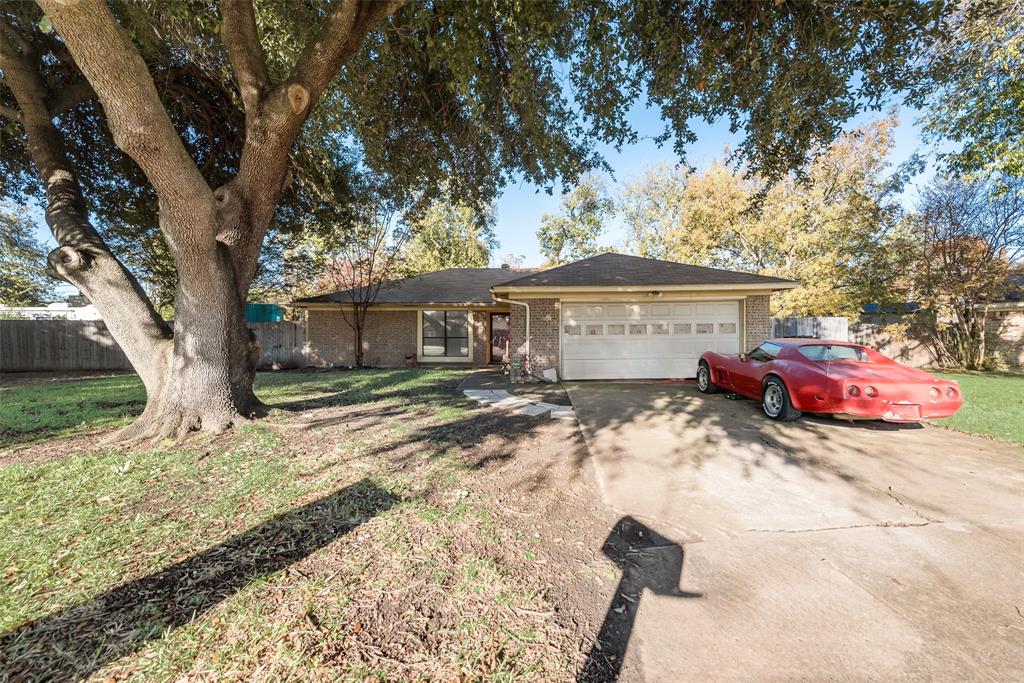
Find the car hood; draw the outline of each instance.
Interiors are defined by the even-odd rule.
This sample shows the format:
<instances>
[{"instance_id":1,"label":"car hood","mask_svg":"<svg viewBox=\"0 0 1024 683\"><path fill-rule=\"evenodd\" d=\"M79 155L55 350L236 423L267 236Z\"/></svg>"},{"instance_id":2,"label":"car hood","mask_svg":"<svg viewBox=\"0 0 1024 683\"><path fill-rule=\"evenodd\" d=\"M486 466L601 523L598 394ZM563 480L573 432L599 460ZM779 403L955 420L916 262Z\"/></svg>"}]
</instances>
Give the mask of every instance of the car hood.
<instances>
[{"instance_id":1,"label":"car hood","mask_svg":"<svg viewBox=\"0 0 1024 683\"><path fill-rule=\"evenodd\" d=\"M843 379L868 381L891 382L930 382L936 379L931 375L921 370L895 363L884 365L854 361L832 361L831 363L823 362L815 363L819 370L831 377Z\"/></svg>"}]
</instances>

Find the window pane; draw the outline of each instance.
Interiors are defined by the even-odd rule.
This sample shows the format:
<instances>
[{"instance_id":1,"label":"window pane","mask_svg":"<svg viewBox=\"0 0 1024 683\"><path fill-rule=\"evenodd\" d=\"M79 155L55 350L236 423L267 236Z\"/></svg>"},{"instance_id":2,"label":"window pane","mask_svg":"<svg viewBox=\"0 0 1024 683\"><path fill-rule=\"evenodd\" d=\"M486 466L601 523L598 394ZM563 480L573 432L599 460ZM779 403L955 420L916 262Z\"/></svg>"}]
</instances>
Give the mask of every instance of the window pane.
<instances>
[{"instance_id":1,"label":"window pane","mask_svg":"<svg viewBox=\"0 0 1024 683\"><path fill-rule=\"evenodd\" d=\"M608 335L625 335L625 324L609 324L607 327L607 331Z\"/></svg>"},{"instance_id":2,"label":"window pane","mask_svg":"<svg viewBox=\"0 0 1024 683\"><path fill-rule=\"evenodd\" d=\"M719 323L719 334L736 334L736 323Z\"/></svg>"},{"instance_id":3,"label":"window pane","mask_svg":"<svg viewBox=\"0 0 1024 683\"><path fill-rule=\"evenodd\" d=\"M462 311L449 311L446 313L447 331L447 337L468 337L468 312Z\"/></svg>"},{"instance_id":4,"label":"window pane","mask_svg":"<svg viewBox=\"0 0 1024 683\"><path fill-rule=\"evenodd\" d=\"M697 323L696 326L696 334L713 334L714 330L714 323Z\"/></svg>"},{"instance_id":5,"label":"window pane","mask_svg":"<svg viewBox=\"0 0 1024 683\"><path fill-rule=\"evenodd\" d=\"M468 356L468 338L448 338L445 355L448 357L464 357Z\"/></svg>"},{"instance_id":6,"label":"window pane","mask_svg":"<svg viewBox=\"0 0 1024 683\"><path fill-rule=\"evenodd\" d=\"M586 334L589 336L598 336L603 334L603 324L589 324L585 326L586 330Z\"/></svg>"},{"instance_id":7,"label":"window pane","mask_svg":"<svg viewBox=\"0 0 1024 683\"><path fill-rule=\"evenodd\" d=\"M652 333L656 335L669 334L669 325L666 323L654 323L652 326Z\"/></svg>"},{"instance_id":8,"label":"window pane","mask_svg":"<svg viewBox=\"0 0 1024 683\"><path fill-rule=\"evenodd\" d=\"M437 357L445 355L445 342L443 338L430 338L424 337L423 344L422 355L425 357Z\"/></svg>"},{"instance_id":9,"label":"window pane","mask_svg":"<svg viewBox=\"0 0 1024 683\"><path fill-rule=\"evenodd\" d=\"M422 335L424 339L428 337L434 338L443 337L445 333L444 318L444 311L423 311L422 316L422 320L423 326Z\"/></svg>"},{"instance_id":10,"label":"window pane","mask_svg":"<svg viewBox=\"0 0 1024 683\"><path fill-rule=\"evenodd\" d=\"M687 335L692 334L692 328L690 323L676 323L674 326L674 334L685 334Z\"/></svg>"},{"instance_id":11,"label":"window pane","mask_svg":"<svg viewBox=\"0 0 1024 683\"><path fill-rule=\"evenodd\" d=\"M644 324L630 324L629 329L630 335L642 335L646 334L647 330L647 326Z\"/></svg>"},{"instance_id":12,"label":"window pane","mask_svg":"<svg viewBox=\"0 0 1024 683\"><path fill-rule=\"evenodd\" d=\"M564 327L566 335L581 335L581 329L579 325L568 324Z\"/></svg>"}]
</instances>

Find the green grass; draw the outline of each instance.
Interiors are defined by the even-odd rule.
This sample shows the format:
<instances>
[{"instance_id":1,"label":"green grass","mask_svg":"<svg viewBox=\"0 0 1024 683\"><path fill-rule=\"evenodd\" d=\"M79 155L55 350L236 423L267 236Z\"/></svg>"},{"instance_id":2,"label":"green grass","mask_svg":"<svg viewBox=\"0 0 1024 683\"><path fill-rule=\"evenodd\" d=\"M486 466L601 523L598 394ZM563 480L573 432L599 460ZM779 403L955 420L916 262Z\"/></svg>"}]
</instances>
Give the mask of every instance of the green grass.
<instances>
[{"instance_id":1,"label":"green grass","mask_svg":"<svg viewBox=\"0 0 1024 683\"><path fill-rule=\"evenodd\" d=\"M222 437L195 435L180 446L165 445L130 451L113 448L54 454L46 441L126 423L132 416L125 402L142 399L141 385L132 375L3 389L2 426L14 463L0 466L0 680L10 673L3 664L34 649L42 670L133 680L172 680L180 677L278 680L288 678L360 680L440 679L511 680L535 673L545 679L568 677L567 660L560 659L547 626L519 620L509 604L542 612L550 608L540 588L499 558L522 555L514 526L471 488L472 470L461 460L458 427L474 417L457 389L462 370L390 370L260 373L256 391L264 401L301 412L275 415ZM403 632L425 622L419 614L433 614L410 669L378 656L381 652L404 651L410 642ZM382 606L395 611L391 621L373 630ZM386 416L370 424L357 421L374 410ZM240 571L243 578L226 590L224 577Z\"/></svg>"},{"instance_id":2,"label":"green grass","mask_svg":"<svg viewBox=\"0 0 1024 683\"><path fill-rule=\"evenodd\" d=\"M959 382L964 398L964 405L954 417L934 422L960 431L988 436L1024 445L1024 374L1019 373L939 372L933 373L941 377Z\"/></svg>"},{"instance_id":3,"label":"green grass","mask_svg":"<svg viewBox=\"0 0 1024 683\"><path fill-rule=\"evenodd\" d=\"M125 426L143 410L145 403L145 391L139 378L134 373L101 378L0 388L0 450L14 445L38 442L94 430ZM441 370L401 370L382 372L372 370L340 371L309 370L257 374L255 386L257 395L271 406L290 403L305 408L345 405L370 401L389 402L406 402L425 399L438 392L437 380L458 375L459 371Z\"/></svg>"}]
</instances>

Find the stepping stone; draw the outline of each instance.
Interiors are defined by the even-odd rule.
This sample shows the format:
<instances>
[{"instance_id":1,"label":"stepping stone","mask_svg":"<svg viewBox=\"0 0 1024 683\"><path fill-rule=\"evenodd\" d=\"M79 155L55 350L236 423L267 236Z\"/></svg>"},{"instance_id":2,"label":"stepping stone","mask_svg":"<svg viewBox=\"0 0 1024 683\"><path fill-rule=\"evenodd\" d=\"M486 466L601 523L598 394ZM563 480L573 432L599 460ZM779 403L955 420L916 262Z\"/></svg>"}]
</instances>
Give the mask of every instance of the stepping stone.
<instances>
[{"instance_id":1,"label":"stepping stone","mask_svg":"<svg viewBox=\"0 0 1024 683\"><path fill-rule=\"evenodd\" d=\"M517 397L509 396L493 404L495 407L506 410L514 410L533 403L529 400Z\"/></svg>"},{"instance_id":2,"label":"stepping stone","mask_svg":"<svg viewBox=\"0 0 1024 683\"><path fill-rule=\"evenodd\" d=\"M560 410L566 408L565 406L555 405L557 404L552 404L544 402L537 402L537 406L543 407L544 410L549 411L553 411Z\"/></svg>"},{"instance_id":3,"label":"stepping stone","mask_svg":"<svg viewBox=\"0 0 1024 683\"><path fill-rule=\"evenodd\" d=\"M551 408L545 408L540 404L532 403L514 410L518 414L532 416L536 416L548 412Z\"/></svg>"},{"instance_id":4,"label":"stepping stone","mask_svg":"<svg viewBox=\"0 0 1024 683\"><path fill-rule=\"evenodd\" d=\"M567 407L562 407L560 406L558 410L551 410L551 417L553 418L560 419L575 420L576 416L574 409Z\"/></svg>"}]
</instances>

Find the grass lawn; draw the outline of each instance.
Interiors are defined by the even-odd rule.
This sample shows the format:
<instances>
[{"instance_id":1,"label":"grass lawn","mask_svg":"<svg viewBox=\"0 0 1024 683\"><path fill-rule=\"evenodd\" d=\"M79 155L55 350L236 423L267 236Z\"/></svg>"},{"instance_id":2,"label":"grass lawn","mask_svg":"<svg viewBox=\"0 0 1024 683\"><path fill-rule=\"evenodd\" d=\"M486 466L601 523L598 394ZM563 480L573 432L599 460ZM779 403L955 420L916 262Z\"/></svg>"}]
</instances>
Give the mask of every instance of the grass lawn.
<instances>
[{"instance_id":1,"label":"grass lawn","mask_svg":"<svg viewBox=\"0 0 1024 683\"><path fill-rule=\"evenodd\" d=\"M483 465L466 456L479 450L481 412L471 408L456 389L463 372L456 370L262 372L256 391L265 402L290 408L224 436L195 435L180 446L167 444L131 451L96 446L92 430L121 426L142 408L143 392L135 376L122 376L6 388L0 394L0 657L0 679L171 680L181 678L211 680L492 680L572 678L576 650L553 620L536 618L553 612L541 578L528 570L539 539L469 483Z\"/></svg>"},{"instance_id":2,"label":"grass lawn","mask_svg":"<svg viewBox=\"0 0 1024 683\"><path fill-rule=\"evenodd\" d=\"M961 431L989 436L1024 445L1024 373L943 372L939 370L936 375L959 382L965 401L963 407L951 418L934 422Z\"/></svg>"}]
</instances>

